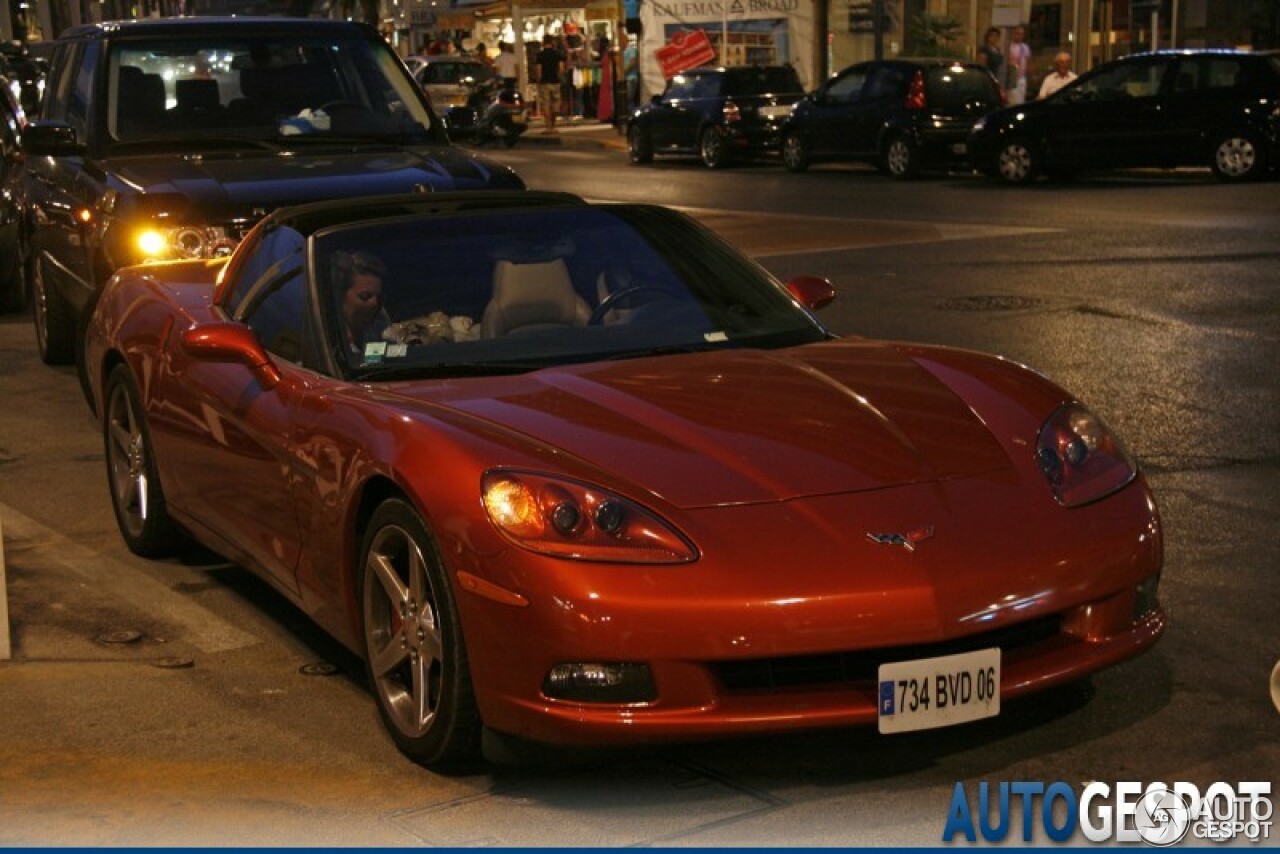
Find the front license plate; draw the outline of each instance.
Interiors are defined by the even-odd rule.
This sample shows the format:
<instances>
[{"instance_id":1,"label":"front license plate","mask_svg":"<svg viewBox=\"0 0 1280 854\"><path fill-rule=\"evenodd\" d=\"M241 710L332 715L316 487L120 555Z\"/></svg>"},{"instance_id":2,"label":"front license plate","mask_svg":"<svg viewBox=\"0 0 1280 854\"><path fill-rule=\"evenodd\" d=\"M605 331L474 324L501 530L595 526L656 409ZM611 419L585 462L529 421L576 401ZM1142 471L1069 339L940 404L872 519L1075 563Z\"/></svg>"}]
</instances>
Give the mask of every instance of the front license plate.
<instances>
[{"instance_id":1,"label":"front license plate","mask_svg":"<svg viewBox=\"0 0 1280 854\"><path fill-rule=\"evenodd\" d=\"M958 155L965 155L967 152L967 143L955 143L951 145L951 153Z\"/></svg>"},{"instance_id":2,"label":"front license plate","mask_svg":"<svg viewBox=\"0 0 1280 854\"><path fill-rule=\"evenodd\" d=\"M776 119L788 117L792 109L790 105L768 105L760 107L759 111L760 115L770 119Z\"/></svg>"},{"instance_id":3,"label":"front license plate","mask_svg":"<svg viewBox=\"0 0 1280 854\"><path fill-rule=\"evenodd\" d=\"M513 113L512 112L511 119L512 122L518 124L523 124L527 123L527 118L525 114L521 112Z\"/></svg>"},{"instance_id":4,"label":"front license plate","mask_svg":"<svg viewBox=\"0 0 1280 854\"><path fill-rule=\"evenodd\" d=\"M997 715L1000 710L1001 653L998 647L968 653L934 658L883 664L878 669L879 696L878 719L879 732L887 734L948 726Z\"/></svg>"}]
</instances>

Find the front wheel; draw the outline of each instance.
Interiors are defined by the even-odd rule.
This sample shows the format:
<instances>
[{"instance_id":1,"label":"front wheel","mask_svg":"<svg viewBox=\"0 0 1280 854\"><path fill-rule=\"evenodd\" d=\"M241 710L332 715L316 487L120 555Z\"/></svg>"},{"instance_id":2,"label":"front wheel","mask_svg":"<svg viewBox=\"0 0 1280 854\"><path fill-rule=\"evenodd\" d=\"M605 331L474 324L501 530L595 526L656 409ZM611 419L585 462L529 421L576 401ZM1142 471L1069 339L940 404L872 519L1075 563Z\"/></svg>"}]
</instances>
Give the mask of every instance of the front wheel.
<instances>
[{"instance_id":1,"label":"front wheel","mask_svg":"<svg viewBox=\"0 0 1280 854\"><path fill-rule=\"evenodd\" d=\"M47 285L39 259L34 257L27 267L34 324L39 355L46 364L53 365L70 364L75 353L75 323L71 309L62 298Z\"/></svg>"},{"instance_id":2,"label":"front wheel","mask_svg":"<svg viewBox=\"0 0 1280 854\"><path fill-rule=\"evenodd\" d=\"M119 364L109 375L104 395L105 407L103 422L104 449L112 505L119 529L129 549L136 554L150 558L165 557L175 552L182 539L180 531L169 515L159 479L149 431L135 384L127 366Z\"/></svg>"},{"instance_id":3,"label":"front wheel","mask_svg":"<svg viewBox=\"0 0 1280 854\"><path fill-rule=\"evenodd\" d=\"M365 533L361 555L361 595L364 647L367 672L383 724L400 750L416 762L439 772L462 772L470 769L479 761L482 726L473 693L465 643L452 592L436 544L415 510L403 500L389 499L376 510Z\"/></svg>"},{"instance_id":4,"label":"front wheel","mask_svg":"<svg viewBox=\"0 0 1280 854\"><path fill-rule=\"evenodd\" d=\"M913 178L917 176L919 169L919 157L917 147L904 136L895 136L885 148L884 156L885 172L895 178L902 180Z\"/></svg>"},{"instance_id":5,"label":"front wheel","mask_svg":"<svg viewBox=\"0 0 1280 854\"><path fill-rule=\"evenodd\" d=\"M782 145L782 157L784 165L788 171L798 173L807 170L810 164L810 157L804 141L799 133L789 133L784 137Z\"/></svg>"},{"instance_id":6,"label":"front wheel","mask_svg":"<svg viewBox=\"0 0 1280 854\"><path fill-rule=\"evenodd\" d=\"M638 126L633 125L628 129L627 136L630 162L634 164L646 164L653 161L653 150L652 141L648 133Z\"/></svg>"},{"instance_id":7,"label":"front wheel","mask_svg":"<svg viewBox=\"0 0 1280 854\"><path fill-rule=\"evenodd\" d=\"M1247 133L1231 133L1222 138L1215 147L1211 167L1217 178L1223 181L1232 182L1250 180L1260 175L1265 167L1263 151L1255 137Z\"/></svg>"},{"instance_id":8,"label":"front wheel","mask_svg":"<svg viewBox=\"0 0 1280 854\"><path fill-rule=\"evenodd\" d=\"M1039 153L1032 143L1022 139L1013 139L1001 146L997 155L995 173L1000 180L1010 184L1028 184L1034 181L1040 172L1041 166Z\"/></svg>"},{"instance_id":9,"label":"front wheel","mask_svg":"<svg viewBox=\"0 0 1280 854\"><path fill-rule=\"evenodd\" d=\"M704 165L711 169L720 169L728 165L730 159L728 146L724 134L715 126L704 128L699 139L699 155Z\"/></svg>"}]
</instances>

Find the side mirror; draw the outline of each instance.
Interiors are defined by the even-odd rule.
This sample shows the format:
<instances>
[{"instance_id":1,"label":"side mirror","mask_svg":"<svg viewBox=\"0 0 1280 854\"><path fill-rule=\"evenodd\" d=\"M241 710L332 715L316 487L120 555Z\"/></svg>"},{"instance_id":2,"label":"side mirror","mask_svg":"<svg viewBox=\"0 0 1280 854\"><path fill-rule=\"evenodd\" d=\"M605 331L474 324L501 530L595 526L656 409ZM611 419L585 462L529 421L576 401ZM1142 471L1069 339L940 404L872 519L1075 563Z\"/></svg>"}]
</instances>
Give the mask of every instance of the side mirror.
<instances>
[{"instance_id":1,"label":"side mirror","mask_svg":"<svg viewBox=\"0 0 1280 854\"><path fill-rule=\"evenodd\" d=\"M38 121L27 125L22 131L21 138L23 147L26 153L35 156L82 155L87 152L87 147L78 141L75 130L68 125Z\"/></svg>"},{"instance_id":2,"label":"side mirror","mask_svg":"<svg viewBox=\"0 0 1280 854\"><path fill-rule=\"evenodd\" d=\"M200 361L243 364L254 375L264 390L273 390L279 383L282 376L254 332L241 324L228 322L216 322L193 326L181 335L180 341L183 352L193 359Z\"/></svg>"},{"instance_id":3,"label":"side mirror","mask_svg":"<svg viewBox=\"0 0 1280 854\"><path fill-rule=\"evenodd\" d=\"M829 281L823 278L813 276L804 275L791 278L786 284L787 290L794 298L811 311L816 311L831 303L835 299L836 291Z\"/></svg>"}]
</instances>

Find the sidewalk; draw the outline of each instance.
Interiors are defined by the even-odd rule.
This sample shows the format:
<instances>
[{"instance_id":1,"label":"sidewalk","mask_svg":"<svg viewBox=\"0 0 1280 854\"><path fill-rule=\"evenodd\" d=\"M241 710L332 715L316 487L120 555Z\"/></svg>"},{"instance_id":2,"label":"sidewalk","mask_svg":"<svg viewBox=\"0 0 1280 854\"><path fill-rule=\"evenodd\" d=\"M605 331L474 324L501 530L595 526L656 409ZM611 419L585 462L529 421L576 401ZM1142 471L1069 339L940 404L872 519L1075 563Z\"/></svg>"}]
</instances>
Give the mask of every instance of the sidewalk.
<instances>
[{"instance_id":1,"label":"sidewalk","mask_svg":"<svg viewBox=\"0 0 1280 854\"><path fill-rule=\"evenodd\" d=\"M544 126L540 117L532 115L529 120L529 128L520 138L520 145L553 145L598 147L623 150L627 147L625 133L612 125L594 119L582 118L557 119L556 133L551 135L543 133Z\"/></svg>"}]
</instances>

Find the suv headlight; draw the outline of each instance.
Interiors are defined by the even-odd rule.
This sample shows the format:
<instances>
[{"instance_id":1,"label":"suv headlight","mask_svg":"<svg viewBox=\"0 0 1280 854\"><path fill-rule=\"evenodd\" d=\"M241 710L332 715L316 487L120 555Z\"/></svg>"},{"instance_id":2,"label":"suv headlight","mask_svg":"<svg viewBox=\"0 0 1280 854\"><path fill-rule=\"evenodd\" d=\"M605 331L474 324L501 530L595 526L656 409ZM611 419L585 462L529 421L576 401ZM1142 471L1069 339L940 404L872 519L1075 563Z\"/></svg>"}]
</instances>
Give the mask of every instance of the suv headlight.
<instances>
[{"instance_id":1,"label":"suv headlight","mask_svg":"<svg viewBox=\"0 0 1280 854\"><path fill-rule=\"evenodd\" d=\"M137 230L132 242L141 262L192 259L209 259L229 256L239 241L228 234L225 228L213 226L188 226L145 226Z\"/></svg>"}]
</instances>

